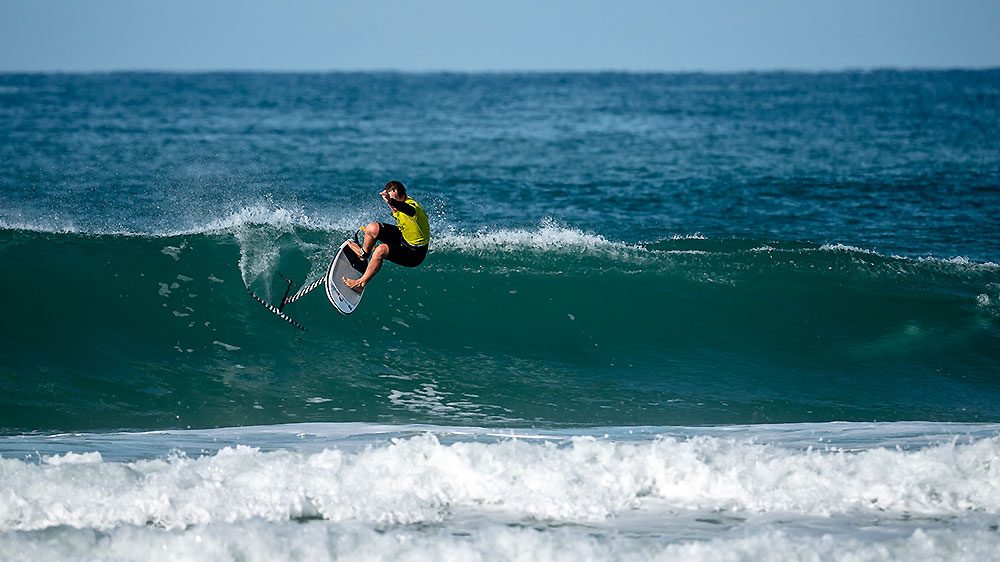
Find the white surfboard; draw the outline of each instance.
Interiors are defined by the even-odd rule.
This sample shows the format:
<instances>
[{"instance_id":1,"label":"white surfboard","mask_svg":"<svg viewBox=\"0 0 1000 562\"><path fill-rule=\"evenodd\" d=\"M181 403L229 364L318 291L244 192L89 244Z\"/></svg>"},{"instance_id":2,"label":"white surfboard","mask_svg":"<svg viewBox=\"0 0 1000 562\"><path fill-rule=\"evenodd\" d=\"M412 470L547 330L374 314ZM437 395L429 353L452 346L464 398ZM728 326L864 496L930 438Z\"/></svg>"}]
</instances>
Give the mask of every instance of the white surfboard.
<instances>
[{"instance_id":1,"label":"white surfboard","mask_svg":"<svg viewBox=\"0 0 1000 562\"><path fill-rule=\"evenodd\" d=\"M326 293L330 301L337 310L344 314L351 314L357 307L363 296L363 292L355 291L342 282L342 278L359 279L364 272L355 268L346 252L351 252L356 263L360 263L356 253L349 246L349 241L345 241L340 247L337 254L331 263L325 278Z\"/></svg>"}]
</instances>

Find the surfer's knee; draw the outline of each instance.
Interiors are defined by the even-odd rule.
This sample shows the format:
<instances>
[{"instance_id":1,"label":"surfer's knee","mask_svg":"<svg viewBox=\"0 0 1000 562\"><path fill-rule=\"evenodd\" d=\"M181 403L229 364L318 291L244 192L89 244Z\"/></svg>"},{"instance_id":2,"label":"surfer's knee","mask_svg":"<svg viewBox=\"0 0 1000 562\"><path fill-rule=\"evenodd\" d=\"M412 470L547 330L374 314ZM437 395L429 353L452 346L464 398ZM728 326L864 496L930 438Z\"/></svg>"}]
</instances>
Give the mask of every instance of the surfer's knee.
<instances>
[{"instance_id":1,"label":"surfer's knee","mask_svg":"<svg viewBox=\"0 0 1000 562\"><path fill-rule=\"evenodd\" d=\"M372 250L372 257L384 258L389 252L390 247L386 244L381 244Z\"/></svg>"},{"instance_id":2,"label":"surfer's knee","mask_svg":"<svg viewBox=\"0 0 1000 562\"><path fill-rule=\"evenodd\" d=\"M365 226L365 233L372 237L377 237L379 233L379 222L372 222Z\"/></svg>"}]
</instances>

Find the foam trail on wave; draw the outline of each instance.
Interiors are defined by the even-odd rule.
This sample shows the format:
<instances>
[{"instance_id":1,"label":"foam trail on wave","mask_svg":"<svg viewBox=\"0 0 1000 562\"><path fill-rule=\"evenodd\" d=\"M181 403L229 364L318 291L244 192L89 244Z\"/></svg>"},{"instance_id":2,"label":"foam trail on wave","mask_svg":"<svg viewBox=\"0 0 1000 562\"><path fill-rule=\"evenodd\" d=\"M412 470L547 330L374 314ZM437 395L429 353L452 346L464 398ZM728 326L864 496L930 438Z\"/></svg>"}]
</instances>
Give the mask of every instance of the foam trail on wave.
<instances>
[{"instance_id":1,"label":"foam trail on wave","mask_svg":"<svg viewBox=\"0 0 1000 562\"><path fill-rule=\"evenodd\" d=\"M582 250L604 253L628 252L642 250L641 246L612 241L602 235L585 232L581 230L557 225L551 221L543 221L537 229L511 229L485 230L470 234L447 232L435 238L432 242L432 248L477 253L488 252L514 253L528 249L535 251L575 252Z\"/></svg>"},{"instance_id":2,"label":"foam trail on wave","mask_svg":"<svg viewBox=\"0 0 1000 562\"><path fill-rule=\"evenodd\" d=\"M58 218L39 222L25 222L21 221L15 222L10 222L0 219L0 230L17 231L58 234L78 234L82 232L73 222L69 221L60 223L52 222Z\"/></svg>"},{"instance_id":3,"label":"foam trail on wave","mask_svg":"<svg viewBox=\"0 0 1000 562\"><path fill-rule=\"evenodd\" d=\"M64 233L117 236L173 237L206 234L222 234L237 231L245 227L263 226L281 229L303 228L311 230L335 232L353 230L366 221L367 214L359 211L330 216L311 214L299 207L283 205L257 204L243 206L220 217L212 218L183 227L167 228L162 227L143 230L124 228L114 225L84 228L72 221L59 221L58 217L29 221L11 221L0 219L0 230L17 230L44 233Z\"/></svg>"},{"instance_id":4,"label":"foam trail on wave","mask_svg":"<svg viewBox=\"0 0 1000 562\"><path fill-rule=\"evenodd\" d=\"M204 226L182 233L191 234L209 232L230 231L242 227L254 225L261 226L269 226L282 229L301 228L324 231L349 231L358 227L363 219L360 213L346 213L335 217L313 216L298 208L273 207L258 205L241 208L225 217L211 221Z\"/></svg>"}]
</instances>

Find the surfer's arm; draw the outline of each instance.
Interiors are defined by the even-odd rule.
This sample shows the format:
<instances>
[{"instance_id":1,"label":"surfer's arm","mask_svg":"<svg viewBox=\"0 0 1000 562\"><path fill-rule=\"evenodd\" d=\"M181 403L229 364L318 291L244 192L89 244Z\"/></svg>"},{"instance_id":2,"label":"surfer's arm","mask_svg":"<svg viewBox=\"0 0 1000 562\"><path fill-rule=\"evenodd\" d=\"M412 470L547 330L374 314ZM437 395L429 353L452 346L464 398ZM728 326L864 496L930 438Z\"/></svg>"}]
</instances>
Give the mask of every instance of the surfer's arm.
<instances>
[{"instance_id":1,"label":"surfer's arm","mask_svg":"<svg viewBox=\"0 0 1000 562\"><path fill-rule=\"evenodd\" d=\"M399 211L411 217L415 216L416 210L415 208L404 201L396 200L390 198L386 198L386 201L391 208L395 210Z\"/></svg>"}]
</instances>

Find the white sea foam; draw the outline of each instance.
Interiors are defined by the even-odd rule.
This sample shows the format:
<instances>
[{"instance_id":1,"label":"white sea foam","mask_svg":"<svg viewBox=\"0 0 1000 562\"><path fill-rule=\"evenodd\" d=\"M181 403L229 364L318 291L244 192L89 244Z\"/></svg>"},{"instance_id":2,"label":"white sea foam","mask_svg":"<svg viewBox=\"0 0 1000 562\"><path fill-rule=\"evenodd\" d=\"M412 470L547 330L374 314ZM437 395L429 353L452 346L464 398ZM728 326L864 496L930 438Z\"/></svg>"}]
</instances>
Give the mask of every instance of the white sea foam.
<instances>
[{"instance_id":1,"label":"white sea foam","mask_svg":"<svg viewBox=\"0 0 1000 562\"><path fill-rule=\"evenodd\" d=\"M948 258L920 257L916 260L920 262L929 262L953 265L968 269L984 269L991 270L1000 269L1000 265L993 262L977 262L963 256L959 256Z\"/></svg>"},{"instance_id":2,"label":"white sea foam","mask_svg":"<svg viewBox=\"0 0 1000 562\"><path fill-rule=\"evenodd\" d=\"M978 262L963 256L958 256L947 258L942 258L931 256L906 257L894 254L890 255L882 254L875 250L862 248L854 246L837 243L835 244L825 244L819 247L818 251L824 251L854 253L876 256L889 260L955 267L970 271L994 271L1000 269L1000 265L990 261ZM793 251L814 251L808 248Z\"/></svg>"},{"instance_id":3,"label":"white sea foam","mask_svg":"<svg viewBox=\"0 0 1000 562\"><path fill-rule=\"evenodd\" d=\"M164 459L112 463L93 456L41 463L11 458L0 458L0 531L45 529L60 525L100 529L149 524L166 529L258 519L275 522L304 518L371 524L441 523L469 513L490 513L515 520L594 522L639 513L655 518L680 510L829 517L839 514L882 516L890 514L932 518L953 517L971 513L1000 515L1000 437L955 440L915 449L877 448L854 451L790 448L725 437L664 438L638 442L619 442L583 436L563 442L510 439L486 443L471 441L447 443L430 433L355 450L328 449L311 453L282 450L267 452L245 446L228 447L196 459L176 454Z\"/></svg>"},{"instance_id":4,"label":"white sea foam","mask_svg":"<svg viewBox=\"0 0 1000 562\"><path fill-rule=\"evenodd\" d=\"M0 230L8 230L47 233L79 233L82 231L71 221L62 221L58 218L46 218L42 220L29 222L19 221L6 221L0 218Z\"/></svg>"},{"instance_id":5,"label":"white sea foam","mask_svg":"<svg viewBox=\"0 0 1000 562\"><path fill-rule=\"evenodd\" d=\"M822 251L839 251L857 253L861 253L871 255L881 255L877 251L839 243L834 244L825 244L818 248Z\"/></svg>"},{"instance_id":6,"label":"white sea foam","mask_svg":"<svg viewBox=\"0 0 1000 562\"><path fill-rule=\"evenodd\" d=\"M600 235L586 233L579 230L557 226L550 223L543 223L536 229L531 230L521 229L505 229L482 231L472 234L445 233L434 240L436 248L472 251L492 250L513 252L528 248L532 249L555 250L563 248L571 248L576 249L581 247L607 249L621 246Z\"/></svg>"},{"instance_id":7,"label":"white sea foam","mask_svg":"<svg viewBox=\"0 0 1000 562\"><path fill-rule=\"evenodd\" d=\"M74 464L82 464L99 463L103 461L102 455L98 452L92 452L80 454L70 452L60 455L54 455L41 458L45 464L54 466Z\"/></svg>"},{"instance_id":8,"label":"white sea foam","mask_svg":"<svg viewBox=\"0 0 1000 562\"><path fill-rule=\"evenodd\" d=\"M40 220L11 222L0 219L0 229L47 233L81 233L94 235L171 237L201 234L212 234L229 232L248 226L269 226L282 229L296 227L317 230L339 231L356 229L364 219L362 211L348 212L332 216L313 216L299 208L270 204L250 204L215 218L211 218L191 225L174 228L157 227L149 229L123 228L119 224L93 225L83 228L70 221L61 220L57 217L46 217Z\"/></svg>"},{"instance_id":9,"label":"white sea foam","mask_svg":"<svg viewBox=\"0 0 1000 562\"><path fill-rule=\"evenodd\" d=\"M181 560L218 562L234 560L249 562L299 561L379 561L402 560L414 562L480 561L551 561L555 562L620 561L636 562L677 560L692 561L784 561L789 560L874 562L879 561L911 561L988 562L998 560L998 534L986 528L910 530L898 534L879 530L849 534L787 530L761 529L705 540L672 540L653 534L603 532L592 528L569 527L551 528L536 526L524 527L485 523L451 527L389 527L319 522L269 524L258 520L233 524L213 524L168 532L148 527L122 526L100 534L88 529L59 528L41 532L0 534L0 561L29 560L111 560L152 562Z\"/></svg>"},{"instance_id":10,"label":"white sea foam","mask_svg":"<svg viewBox=\"0 0 1000 562\"><path fill-rule=\"evenodd\" d=\"M238 351L242 349L241 347L229 344L218 340L214 340L212 344L219 346L228 351Z\"/></svg>"},{"instance_id":11,"label":"white sea foam","mask_svg":"<svg viewBox=\"0 0 1000 562\"><path fill-rule=\"evenodd\" d=\"M484 230L471 234L446 231L433 239L432 248L436 250L450 250L462 252L481 254L485 252L496 253L512 253L526 250L551 253L577 253L581 251L614 256L634 256L636 252L646 250L643 246L613 241L599 234L589 233L578 229L561 226L550 220L541 221L537 229L508 229Z\"/></svg>"},{"instance_id":12,"label":"white sea foam","mask_svg":"<svg viewBox=\"0 0 1000 562\"><path fill-rule=\"evenodd\" d=\"M228 215L194 228L189 231L180 231L176 234L182 234L227 231L249 225L266 225L279 228L300 227L318 230L349 231L358 227L363 219L359 213L349 213L331 217L319 217L310 215L300 209L278 206L254 205L244 207Z\"/></svg>"},{"instance_id":13,"label":"white sea foam","mask_svg":"<svg viewBox=\"0 0 1000 562\"><path fill-rule=\"evenodd\" d=\"M146 236L169 237L204 234L234 234L239 238L245 237L248 226L266 226L287 231L298 228L320 231L349 233L371 219L370 209L349 210L335 215L313 215L299 208L269 203L245 205L223 216L185 227L147 230L124 229L117 226L80 228L73 222L47 216L44 220L12 222L0 219L0 230L19 230L33 232L128 236ZM471 233L460 232L439 221L432 223L434 234L432 248L480 253L485 252L517 252L525 249L550 252L583 250L619 256L625 253L633 260L637 251L646 251L646 246L612 240L603 235L563 226L551 219L543 219L536 229L489 229ZM765 244L751 249L752 253L769 252L810 252L814 251L856 253L905 262L933 263L961 267L972 270L998 270L1000 265L990 261L979 262L964 256L945 257L925 256L911 257L881 253L876 250L843 243L826 243L814 248L784 249ZM696 233L684 235L677 234L670 236L669 240L710 240L704 234ZM698 250L665 252L668 253L711 253ZM174 248L168 247L163 250L170 255Z\"/></svg>"}]
</instances>

